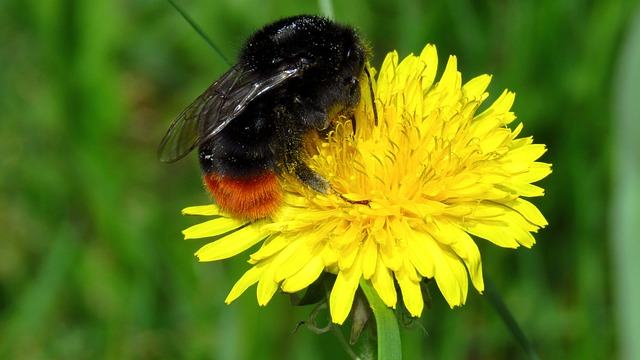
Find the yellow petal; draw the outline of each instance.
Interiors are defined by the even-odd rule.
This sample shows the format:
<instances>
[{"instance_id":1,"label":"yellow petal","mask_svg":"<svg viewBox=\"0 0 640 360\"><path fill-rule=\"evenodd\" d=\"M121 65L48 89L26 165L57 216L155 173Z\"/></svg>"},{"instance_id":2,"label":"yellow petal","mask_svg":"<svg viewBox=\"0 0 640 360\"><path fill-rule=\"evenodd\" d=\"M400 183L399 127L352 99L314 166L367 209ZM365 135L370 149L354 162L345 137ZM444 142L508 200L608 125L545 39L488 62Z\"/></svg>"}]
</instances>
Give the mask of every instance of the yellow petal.
<instances>
[{"instance_id":1,"label":"yellow petal","mask_svg":"<svg viewBox=\"0 0 640 360\"><path fill-rule=\"evenodd\" d=\"M485 91L489 85L491 80L491 76L485 74L474 78L467 82L462 88L465 97L466 97L470 100L478 100L482 101L486 95Z\"/></svg>"},{"instance_id":2,"label":"yellow petal","mask_svg":"<svg viewBox=\"0 0 640 360\"><path fill-rule=\"evenodd\" d=\"M294 293L302 290L310 285L318 279L325 267L323 263L322 258L318 256L315 256L310 259L308 263L297 272L284 280L281 287L284 292L290 293Z\"/></svg>"},{"instance_id":3,"label":"yellow petal","mask_svg":"<svg viewBox=\"0 0 640 360\"><path fill-rule=\"evenodd\" d=\"M278 282L274 281L274 275L277 270L277 265L273 263L276 261L269 262L265 261L265 267L262 273L258 282L256 295L259 306L266 306L277 290L278 288Z\"/></svg>"},{"instance_id":4,"label":"yellow petal","mask_svg":"<svg viewBox=\"0 0 640 360\"><path fill-rule=\"evenodd\" d=\"M286 247L290 243L291 239L288 237L283 236L279 236L279 234L273 234L263 243L260 249L256 252L250 255L252 262L254 263L270 257L276 254Z\"/></svg>"},{"instance_id":5,"label":"yellow petal","mask_svg":"<svg viewBox=\"0 0 640 360\"><path fill-rule=\"evenodd\" d=\"M418 272L424 277L429 278L433 278L435 274L435 264L431 254L432 248L427 244L427 240L433 242L433 240L429 234L424 232L417 232L409 239L407 253L409 259Z\"/></svg>"},{"instance_id":6,"label":"yellow petal","mask_svg":"<svg viewBox=\"0 0 640 360\"><path fill-rule=\"evenodd\" d=\"M494 220L474 221L465 222L464 229L471 234L486 239L499 246L510 248L516 248L521 245L531 247L535 242L535 240L529 231L533 231L538 229L538 227L530 223L517 212L508 212Z\"/></svg>"},{"instance_id":7,"label":"yellow petal","mask_svg":"<svg viewBox=\"0 0 640 360\"><path fill-rule=\"evenodd\" d=\"M332 322L341 325L346 319L350 312L354 297L356 291L362 274L361 267L361 257L358 257L353 266L343 271L339 272L330 295L329 304Z\"/></svg>"},{"instance_id":8,"label":"yellow petal","mask_svg":"<svg viewBox=\"0 0 640 360\"><path fill-rule=\"evenodd\" d=\"M535 225L540 227L544 227L548 224L545 218L539 210L531 203L523 199L516 199L513 203L509 203L508 207L510 207L522 215L526 220Z\"/></svg>"},{"instance_id":9,"label":"yellow petal","mask_svg":"<svg viewBox=\"0 0 640 360\"><path fill-rule=\"evenodd\" d=\"M223 217L221 217L211 220L195 225L183 230L184 239L194 239L217 236L234 230L239 228L247 223L246 221Z\"/></svg>"},{"instance_id":10,"label":"yellow petal","mask_svg":"<svg viewBox=\"0 0 640 360\"><path fill-rule=\"evenodd\" d=\"M437 51L434 45L428 44L423 50L420 55L420 60L425 64L425 68L421 76L423 93L425 93L433 84L436 75L438 63Z\"/></svg>"},{"instance_id":11,"label":"yellow petal","mask_svg":"<svg viewBox=\"0 0 640 360\"><path fill-rule=\"evenodd\" d=\"M421 314L424 306L424 302L421 291L419 281L417 282L411 279L413 277L407 272L413 271L413 269L404 269L394 274L400 287L404 304L406 308L413 317L419 317Z\"/></svg>"},{"instance_id":12,"label":"yellow petal","mask_svg":"<svg viewBox=\"0 0 640 360\"><path fill-rule=\"evenodd\" d=\"M195 254L201 262L221 260L234 256L246 250L265 238L268 234L260 230L260 227L256 226L247 226L218 240L208 244L199 249Z\"/></svg>"},{"instance_id":13,"label":"yellow petal","mask_svg":"<svg viewBox=\"0 0 640 360\"><path fill-rule=\"evenodd\" d=\"M232 289L225 300L225 303L229 304L239 297L250 286L256 283L260 279L265 267L269 263L265 262L252 267L246 272L234 285Z\"/></svg>"},{"instance_id":14,"label":"yellow petal","mask_svg":"<svg viewBox=\"0 0 640 360\"><path fill-rule=\"evenodd\" d=\"M495 102L488 108L480 114L474 118L474 122L480 122L490 118L499 119L501 124L508 124L516 118L510 110L512 106L515 99L515 93L505 90Z\"/></svg>"},{"instance_id":15,"label":"yellow petal","mask_svg":"<svg viewBox=\"0 0 640 360\"><path fill-rule=\"evenodd\" d=\"M182 212L183 215L190 215L209 216L220 215L220 210L217 205L209 204L211 205L194 206L183 209Z\"/></svg>"},{"instance_id":16,"label":"yellow petal","mask_svg":"<svg viewBox=\"0 0 640 360\"><path fill-rule=\"evenodd\" d=\"M371 279L372 284L382 300L387 306L395 308L397 300L397 295L394 281L392 271L386 267L384 265L381 258L378 258L377 263L376 269Z\"/></svg>"},{"instance_id":17,"label":"yellow petal","mask_svg":"<svg viewBox=\"0 0 640 360\"><path fill-rule=\"evenodd\" d=\"M451 246L454 251L463 261L469 273L473 285L479 292L483 292L484 288L481 257L478 247L471 237L465 232L462 229L456 228L457 236L458 241ZM456 227L452 225L452 227Z\"/></svg>"},{"instance_id":18,"label":"yellow petal","mask_svg":"<svg viewBox=\"0 0 640 360\"><path fill-rule=\"evenodd\" d=\"M442 246L436 242L427 242L431 250L435 264L435 279L438 287L448 303L452 307L464 304L467 295L468 287L467 271L461 260L447 247Z\"/></svg>"},{"instance_id":19,"label":"yellow petal","mask_svg":"<svg viewBox=\"0 0 640 360\"><path fill-rule=\"evenodd\" d=\"M367 237L362 248L363 258L363 266L362 264L363 271L363 276L367 281L372 277L376 270L376 265L378 261L378 254L377 245L371 237Z\"/></svg>"},{"instance_id":20,"label":"yellow petal","mask_svg":"<svg viewBox=\"0 0 640 360\"><path fill-rule=\"evenodd\" d=\"M275 273L274 281L279 282L296 273L308 263L313 257L319 257L321 251L321 247L316 248L307 246L302 240L300 240L288 245L283 251L278 254L276 262L278 268Z\"/></svg>"}]
</instances>

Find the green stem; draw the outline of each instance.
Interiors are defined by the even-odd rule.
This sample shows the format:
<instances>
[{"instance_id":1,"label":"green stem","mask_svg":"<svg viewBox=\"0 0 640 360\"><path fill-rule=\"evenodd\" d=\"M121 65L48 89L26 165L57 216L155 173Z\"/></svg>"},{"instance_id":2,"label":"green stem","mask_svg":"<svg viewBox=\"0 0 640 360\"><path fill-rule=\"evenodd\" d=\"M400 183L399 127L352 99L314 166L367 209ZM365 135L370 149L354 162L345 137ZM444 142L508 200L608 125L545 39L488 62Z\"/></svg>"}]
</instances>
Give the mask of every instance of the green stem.
<instances>
[{"instance_id":1,"label":"green stem","mask_svg":"<svg viewBox=\"0 0 640 360\"><path fill-rule=\"evenodd\" d=\"M378 352L378 359L398 360L402 358L401 346L401 342L398 323L393 310L385 305L369 281L361 279L360 286L364 293L374 314L376 321Z\"/></svg>"},{"instance_id":2,"label":"green stem","mask_svg":"<svg viewBox=\"0 0 640 360\"><path fill-rule=\"evenodd\" d=\"M345 350L351 359L356 360L360 359L356 353L353 350L347 341L339 326L335 324L331 323L330 325L332 331L336 337L340 344Z\"/></svg>"},{"instance_id":3,"label":"green stem","mask_svg":"<svg viewBox=\"0 0 640 360\"><path fill-rule=\"evenodd\" d=\"M188 14L184 9L173 0L167 0L182 16L192 27L209 45L220 57L224 62L231 66L232 65L222 52L216 45L204 32L200 27Z\"/></svg>"},{"instance_id":4,"label":"green stem","mask_svg":"<svg viewBox=\"0 0 640 360\"><path fill-rule=\"evenodd\" d=\"M515 319L505 304L503 299L489 277L485 274L484 278L485 286L484 294L494 309L500 316L505 324L509 329L514 337L526 353L529 359L537 360L539 358L535 349L524 334L524 333Z\"/></svg>"}]
</instances>

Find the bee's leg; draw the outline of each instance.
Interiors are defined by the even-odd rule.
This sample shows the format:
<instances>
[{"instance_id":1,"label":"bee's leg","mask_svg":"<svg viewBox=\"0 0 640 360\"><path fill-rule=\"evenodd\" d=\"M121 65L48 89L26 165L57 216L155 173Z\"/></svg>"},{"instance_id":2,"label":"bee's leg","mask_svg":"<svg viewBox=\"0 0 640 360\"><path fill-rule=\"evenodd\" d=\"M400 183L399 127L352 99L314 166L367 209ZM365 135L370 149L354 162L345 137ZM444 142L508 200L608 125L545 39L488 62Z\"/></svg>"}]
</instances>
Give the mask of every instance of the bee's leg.
<instances>
[{"instance_id":1,"label":"bee's leg","mask_svg":"<svg viewBox=\"0 0 640 360\"><path fill-rule=\"evenodd\" d=\"M282 149L280 157L283 161L286 171L290 174L294 174L300 182L321 193L328 194L331 187L330 183L324 178L309 168L303 160L301 156L305 135L310 131L315 130L320 132L329 127L329 118L325 110L312 107L304 107L300 99L296 97L291 105L287 108L280 111L280 122L285 123L292 118L302 120L301 126L294 127L288 126L283 126L279 129L284 133L280 137L287 140Z\"/></svg>"},{"instance_id":2,"label":"bee's leg","mask_svg":"<svg viewBox=\"0 0 640 360\"><path fill-rule=\"evenodd\" d=\"M290 154L286 163L286 167L288 172L295 175L300 182L321 193L328 194L331 186L329 182L323 177L312 170L304 163L298 154Z\"/></svg>"},{"instance_id":3,"label":"bee's leg","mask_svg":"<svg viewBox=\"0 0 640 360\"><path fill-rule=\"evenodd\" d=\"M297 177L300 181L313 189L318 192L324 194L328 194L331 192L341 197L345 201L354 204L369 205L370 201L368 200L362 200L356 201L350 200L345 197L339 192L331 187L330 183L320 175L316 173L303 163L300 163L296 168L295 173Z\"/></svg>"},{"instance_id":4,"label":"bee's leg","mask_svg":"<svg viewBox=\"0 0 640 360\"><path fill-rule=\"evenodd\" d=\"M307 185L313 189L323 194L328 194L330 187L330 183L323 177L310 169L307 165L301 162L296 166L295 174L298 179L303 183Z\"/></svg>"},{"instance_id":5,"label":"bee's leg","mask_svg":"<svg viewBox=\"0 0 640 360\"><path fill-rule=\"evenodd\" d=\"M321 108L304 104L306 103L298 97L294 97L293 103L299 114L303 114L303 120L304 124L310 128L315 130L320 131L324 130L328 128L330 124L329 117L326 111Z\"/></svg>"},{"instance_id":6,"label":"bee's leg","mask_svg":"<svg viewBox=\"0 0 640 360\"><path fill-rule=\"evenodd\" d=\"M321 131L326 129L329 128L330 123L329 118L326 112L324 111L316 111L311 114L311 120L309 123L312 128Z\"/></svg>"}]
</instances>

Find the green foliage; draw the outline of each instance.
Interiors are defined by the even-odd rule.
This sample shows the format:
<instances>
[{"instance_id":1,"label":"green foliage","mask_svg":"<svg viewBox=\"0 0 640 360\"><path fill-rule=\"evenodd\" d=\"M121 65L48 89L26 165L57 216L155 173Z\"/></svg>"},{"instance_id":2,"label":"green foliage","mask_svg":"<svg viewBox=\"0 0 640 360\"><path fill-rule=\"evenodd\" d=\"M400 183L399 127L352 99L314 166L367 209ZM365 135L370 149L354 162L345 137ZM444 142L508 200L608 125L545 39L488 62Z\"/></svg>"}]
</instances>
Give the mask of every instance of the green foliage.
<instances>
[{"instance_id":1,"label":"green foliage","mask_svg":"<svg viewBox=\"0 0 640 360\"><path fill-rule=\"evenodd\" d=\"M195 222L179 215L183 207L209 202L200 182L195 156L169 166L156 161L155 149L171 119L228 67L166 1L23 1L5 0L0 5L0 230L0 358L43 359L259 359L282 358L326 359L346 357L331 334L317 335L303 329L293 334L297 321L305 320L311 308L290 307L287 296L276 296L266 309L258 307L250 291L230 306L222 304L228 290L248 267L240 258L213 264L198 264L192 255L204 241L183 242L179 231ZM492 100L506 87L518 93L514 111L525 125L524 132L550 148L542 161L554 163L554 173L539 184L548 190L544 198L534 199L551 224L536 236L538 243L533 249L513 251L480 244L484 266L542 358L616 358L618 349L611 283L618 276L609 253L609 225L611 134L616 122L612 110L612 78L623 40L634 42L626 36L637 2L616 0L574 1L377 1L354 0L333 2L334 17L357 26L375 51L373 66L379 66L386 52L397 48L401 57L430 43L437 45L442 65L449 54L457 55L464 80L485 73L493 73ZM466 306L451 311L433 286L433 307L425 312L420 327L402 331L404 358L447 358L508 359L525 356L484 297L471 292ZM316 2L215 1L185 0L181 4L229 57L233 58L242 40L256 28L282 16L319 12ZM623 328L639 334L637 322Z\"/></svg>"}]
</instances>

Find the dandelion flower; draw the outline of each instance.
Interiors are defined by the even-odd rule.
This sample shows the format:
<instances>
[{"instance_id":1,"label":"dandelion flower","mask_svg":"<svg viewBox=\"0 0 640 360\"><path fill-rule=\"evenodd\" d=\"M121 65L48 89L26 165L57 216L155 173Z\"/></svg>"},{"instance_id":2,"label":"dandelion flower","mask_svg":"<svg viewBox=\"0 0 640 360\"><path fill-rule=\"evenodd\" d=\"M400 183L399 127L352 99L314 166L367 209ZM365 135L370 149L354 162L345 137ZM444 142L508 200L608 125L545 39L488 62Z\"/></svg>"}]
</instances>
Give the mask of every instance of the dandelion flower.
<instances>
[{"instance_id":1,"label":"dandelion flower","mask_svg":"<svg viewBox=\"0 0 640 360\"><path fill-rule=\"evenodd\" d=\"M236 282L225 302L230 303L256 282L258 304L266 305L278 289L291 294L305 289L325 271L337 275L328 300L332 321L341 325L349 314L360 279L368 280L387 306L396 308L399 288L404 305L412 316L421 316L424 304L419 284L424 279L433 279L450 307L463 305L467 296L469 279L478 292L484 289L480 252L472 235L505 248L530 247L535 243L532 233L548 224L537 208L524 198L542 196L544 189L531 184L551 174L551 165L535 161L547 150L544 145L534 144L531 137L518 138L522 124L509 128L516 116L510 111L515 94L506 90L484 111L478 110L489 95L486 91L492 77L483 74L463 84L454 55L450 57L440 80L436 84L437 56L435 46L427 45L419 56L410 55L399 63L397 52L388 54L373 85L379 120L375 126L371 101L364 96L354 115L355 134L350 120L339 122L327 137L314 141L307 165L330 181L335 193L321 194L286 176L282 181L282 204L273 217L251 223L222 214L216 204L183 209L184 214L216 217L184 230L185 238L218 237L215 241L202 247L196 254L200 261L214 261L232 257L261 242L261 248L249 256L252 267Z\"/></svg>"}]
</instances>

